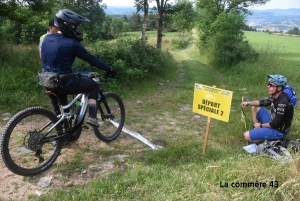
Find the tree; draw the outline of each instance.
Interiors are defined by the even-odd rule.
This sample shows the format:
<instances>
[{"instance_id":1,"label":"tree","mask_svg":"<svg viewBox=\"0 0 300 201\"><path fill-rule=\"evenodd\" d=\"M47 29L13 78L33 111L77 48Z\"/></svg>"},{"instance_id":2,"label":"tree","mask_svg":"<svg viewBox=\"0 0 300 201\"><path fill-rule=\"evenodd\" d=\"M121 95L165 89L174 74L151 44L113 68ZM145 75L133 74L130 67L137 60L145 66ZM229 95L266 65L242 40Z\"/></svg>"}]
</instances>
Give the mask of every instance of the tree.
<instances>
[{"instance_id":1,"label":"tree","mask_svg":"<svg viewBox=\"0 0 300 201\"><path fill-rule=\"evenodd\" d=\"M147 30L152 30L157 29L158 15L155 13L150 13L148 16Z\"/></svg>"},{"instance_id":2,"label":"tree","mask_svg":"<svg viewBox=\"0 0 300 201\"><path fill-rule=\"evenodd\" d=\"M35 13L42 13L47 11L51 11L51 8L53 4L53 1L49 0L50 1L34 0L17 0L19 1L13 0L4 0L6 1L1 0L0 5L0 17L16 22L23 23L27 22L28 17L27 14L32 12ZM26 7L28 9L22 9Z\"/></svg>"},{"instance_id":3,"label":"tree","mask_svg":"<svg viewBox=\"0 0 300 201\"><path fill-rule=\"evenodd\" d=\"M137 14L139 11L143 11L144 13L143 23L142 32L142 37L143 45L146 38L146 31L148 15L149 9L149 5L148 0L135 0L135 6L137 9ZM149 0L150 4L152 1L153 0Z\"/></svg>"},{"instance_id":4,"label":"tree","mask_svg":"<svg viewBox=\"0 0 300 201\"><path fill-rule=\"evenodd\" d=\"M158 16L157 23L157 48L161 49L163 26L164 18L164 14L171 13L173 8L173 4L169 4L168 1L170 0L155 0L156 2L156 6L155 6L150 10L157 12ZM144 22L146 22L148 14L148 6L149 8L148 1L146 0L135 0L135 4L137 8L138 12L139 10L143 10L146 15L145 17L144 15ZM146 10L146 14L145 12ZM149 1L150 3L150 0Z\"/></svg>"},{"instance_id":5,"label":"tree","mask_svg":"<svg viewBox=\"0 0 300 201\"><path fill-rule=\"evenodd\" d=\"M162 39L163 33L162 35L163 30L164 14L171 13L173 8L173 4L166 3L170 0L155 0L156 2L157 7L154 7L153 10L157 11L158 15L158 23L157 40L157 48L160 49L161 49L162 43Z\"/></svg>"},{"instance_id":6,"label":"tree","mask_svg":"<svg viewBox=\"0 0 300 201\"><path fill-rule=\"evenodd\" d=\"M191 31L193 27L194 28L196 16L196 12L193 7L193 4L188 0L179 0L176 4L173 9L173 13L171 19L172 23L172 27L178 31L180 31L183 35L184 37L184 32L187 31Z\"/></svg>"},{"instance_id":7,"label":"tree","mask_svg":"<svg viewBox=\"0 0 300 201\"><path fill-rule=\"evenodd\" d=\"M123 21L121 19L117 18L113 18L112 21L111 27L112 33L113 36L116 37L120 36L122 34L123 30Z\"/></svg>"},{"instance_id":8,"label":"tree","mask_svg":"<svg viewBox=\"0 0 300 201\"><path fill-rule=\"evenodd\" d=\"M111 27L113 19L110 15L106 15L105 18L105 19L102 26L102 39L107 40L112 39L113 37L111 29Z\"/></svg>"},{"instance_id":9,"label":"tree","mask_svg":"<svg viewBox=\"0 0 300 201\"><path fill-rule=\"evenodd\" d=\"M89 19L91 23L82 23L79 28L79 30L84 30L84 32L87 36L85 38L91 41L95 41L97 39L102 39L107 37L107 34L103 32L103 23L105 20L105 13L103 9L106 6L99 4L103 2L101 0L63 0L60 6L64 8L68 8L73 11Z\"/></svg>"},{"instance_id":10,"label":"tree","mask_svg":"<svg viewBox=\"0 0 300 201\"><path fill-rule=\"evenodd\" d=\"M245 17L251 13L247 9L247 7L257 4L265 4L268 0L199 0L196 5L199 12L198 25L200 40L200 45L199 43L200 50L203 49L209 54L210 62L220 67L230 67L235 64L250 57L255 56L256 54L247 41L244 41L244 34L241 30L245 24Z\"/></svg>"},{"instance_id":11,"label":"tree","mask_svg":"<svg viewBox=\"0 0 300 201\"><path fill-rule=\"evenodd\" d=\"M129 22L129 21L126 15L125 14L122 16L122 20L125 22Z\"/></svg>"},{"instance_id":12,"label":"tree","mask_svg":"<svg viewBox=\"0 0 300 201\"><path fill-rule=\"evenodd\" d=\"M287 33L289 34L300 35L299 28L298 27L294 27L293 29L288 31Z\"/></svg>"},{"instance_id":13,"label":"tree","mask_svg":"<svg viewBox=\"0 0 300 201\"><path fill-rule=\"evenodd\" d=\"M141 18L140 14L136 13L133 13L133 14L130 19L129 21L130 25L130 29L133 31L139 31L141 27L142 21L141 23Z\"/></svg>"}]
</instances>

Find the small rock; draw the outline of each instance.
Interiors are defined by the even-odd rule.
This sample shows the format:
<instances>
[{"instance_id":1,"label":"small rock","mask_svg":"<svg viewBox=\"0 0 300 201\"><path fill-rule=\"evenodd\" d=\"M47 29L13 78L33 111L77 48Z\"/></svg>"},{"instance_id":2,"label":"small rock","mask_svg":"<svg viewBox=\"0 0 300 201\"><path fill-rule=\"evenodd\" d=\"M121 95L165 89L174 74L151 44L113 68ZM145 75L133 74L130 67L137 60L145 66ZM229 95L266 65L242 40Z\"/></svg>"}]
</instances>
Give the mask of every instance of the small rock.
<instances>
[{"instance_id":1,"label":"small rock","mask_svg":"<svg viewBox=\"0 0 300 201\"><path fill-rule=\"evenodd\" d=\"M87 172L87 170L83 170L82 173L82 174L86 174Z\"/></svg>"},{"instance_id":2,"label":"small rock","mask_svg":"<svg viewBox=\"0 0 300 201\"><path fill-rule=\"evenodd\" d=\"M11 117L11 113L5 112L7 113L4 113L0 116L7 117Z\"/></svg>"},{"instance_id":3,"label":"small rock","mask_svg":"<svg viewBox=\"0 0 300 201\"><path fill-rule=\"evenodd\" d=\"M116 155L116 156L120 161L120 162L124 163L125 162L124 158L130 156L128 155Z\"/></svg>"},{"instance_id":4,"label":"small rock","mask_svg":"<svg viewBox=\"0 0 300 201\"><path fill-rule=\"evenodd\" d=\"M46 188L47 187L50 185L52 178L52 176L48 176L50 177L43 177L39 180L37 184L38 186Z\"/></svg>"},{"instance_id":5,"label":"small rock","mask_svg":"<svg viewBox=\"0 0 300 201\"><path fill-rule=\"evenodd\" d=\"M70 182L67 182L63 185L67 187L68 186L72 186L73 185L73 181L68 181Z\"/></svg>"},{"instance_id":6,"label":"small rock","mask_svg":"<svg viewBox=\"0 0 300 201\"><path fill-rule=\"evenodd\" d=\"M158 86L163 86L165 84L162 83L158 83Z\"/></svg>"},{"instance_id":7,"label":"small rock","mask_svg":"<svg viewBox=\"0 0 300 201\"><path fill-rule=\"evenodd\" d=\"M143 101L139 100L136 102L139 104L143 103Z\"/></svg>"},{"instance_id":8,"label":"small rock","mask_svg":"<svg viewBox=\"0 0 300 201\"><path fill-rule=\"evenodd\" d=\"M43 193L39 191L35 191L35 194L40 197L42 194Z\"/></svg>"}]
</instances>

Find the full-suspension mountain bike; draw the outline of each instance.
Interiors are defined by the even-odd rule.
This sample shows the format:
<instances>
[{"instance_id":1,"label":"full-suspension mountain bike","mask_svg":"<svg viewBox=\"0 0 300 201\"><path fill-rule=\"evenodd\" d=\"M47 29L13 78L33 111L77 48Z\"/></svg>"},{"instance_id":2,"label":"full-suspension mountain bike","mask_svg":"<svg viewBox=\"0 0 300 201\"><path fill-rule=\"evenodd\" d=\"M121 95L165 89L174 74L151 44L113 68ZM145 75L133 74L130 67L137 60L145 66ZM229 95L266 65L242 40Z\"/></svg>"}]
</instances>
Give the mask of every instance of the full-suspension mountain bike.
<instances>
[{"instance_id":1,"label":"full-suspension mountain bike","mask_svg":"<svg viewBox=\"0 0 300 201\"><path fill-rule=\"evenodd\" d=\"M66 105L62 105L58 96L54 92L46 91L47 96L51 94L57 97L61 113L59 116L55 115L54 112L42 107L31 107L23 110L14 115L6 125L3 131L0 142L0 150L2 159L7 168L14 173L23 176L33 176L41 173L48 169L56 160L65 144L79 139L83 127L88 104L88 93L74 95L72 100ZM122 100L115 92L103 92L101 88L97 102L97 119L100 126L95 128L93 125L93 130L97 138L105 142L110 142L118 138L124 125L125 119L125 108ZM99 77L105 77L105 74L89 74L90 79L99 79ZM64 112L67 108L70 112Z\"/></svg>"}]
</instances>

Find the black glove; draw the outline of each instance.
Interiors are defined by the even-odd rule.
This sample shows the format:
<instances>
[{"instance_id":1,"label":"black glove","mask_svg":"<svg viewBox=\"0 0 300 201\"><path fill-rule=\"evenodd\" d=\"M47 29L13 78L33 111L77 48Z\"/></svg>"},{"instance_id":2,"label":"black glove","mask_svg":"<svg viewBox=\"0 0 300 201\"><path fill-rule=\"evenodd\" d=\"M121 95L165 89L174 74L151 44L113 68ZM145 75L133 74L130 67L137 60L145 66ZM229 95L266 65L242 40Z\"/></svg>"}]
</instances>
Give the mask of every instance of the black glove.
<instances>
[{"instance_id":1,"label":"black glove","mask_svg":"<svg viewBox=\"0 0 300 201\"><path fill-rule=\"evenodd\" d=\"M111 69L111 70L106 72L106 76L110 78L114 78L117 74L117 72L115 70Z\"/></svg>"}]
</instances>

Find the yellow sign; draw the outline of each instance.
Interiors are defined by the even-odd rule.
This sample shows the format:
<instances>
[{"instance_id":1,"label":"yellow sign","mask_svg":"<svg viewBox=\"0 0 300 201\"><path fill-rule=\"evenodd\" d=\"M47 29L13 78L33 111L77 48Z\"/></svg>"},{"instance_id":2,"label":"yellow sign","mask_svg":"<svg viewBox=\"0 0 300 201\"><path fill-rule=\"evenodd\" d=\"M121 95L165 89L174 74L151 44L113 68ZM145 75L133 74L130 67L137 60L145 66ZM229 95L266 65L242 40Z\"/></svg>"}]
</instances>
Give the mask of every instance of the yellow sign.
<instances>
[{"instance_id":1,"label":"yellow sign","mask_svg":"<svg viewBox=\"0 0 300 201\"><path fill-rule=\"evenodd\" d=\"M195 83L194 93L193 108L193 112L201 114L210 117L227 122L229 121L229 117L231 105L232 96L233 92L231 91L221 89L200 84Z\"/></svg>"}]
</instances>

